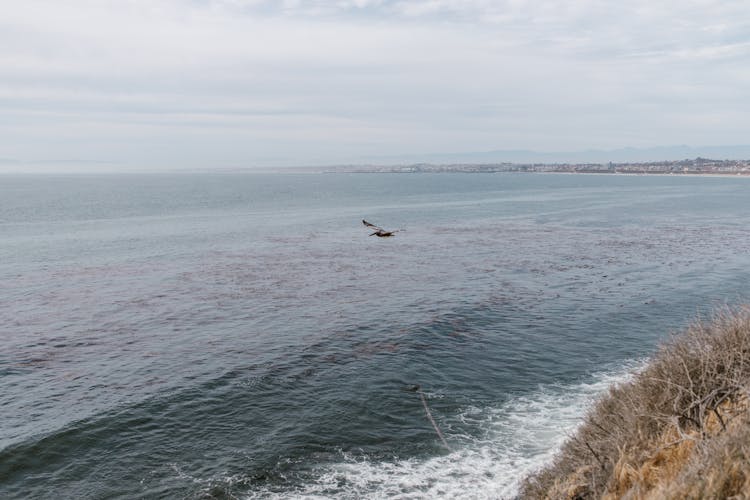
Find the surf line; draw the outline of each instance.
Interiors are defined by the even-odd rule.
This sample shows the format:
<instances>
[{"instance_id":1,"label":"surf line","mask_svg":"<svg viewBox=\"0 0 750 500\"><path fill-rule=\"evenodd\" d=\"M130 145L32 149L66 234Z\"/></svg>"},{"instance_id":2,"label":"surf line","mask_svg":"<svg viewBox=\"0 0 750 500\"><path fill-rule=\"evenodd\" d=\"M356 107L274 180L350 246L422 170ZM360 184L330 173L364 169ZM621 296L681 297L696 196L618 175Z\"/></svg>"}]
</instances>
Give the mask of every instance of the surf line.
<instances>
[{"instance_id":1,"label":"surf line","mask_svg":"<svg viewBox=\"0 0 750 500\"><path fill-rule=\"evenodd\" d=\"M443 444L449 451L453 451L447 442L445 438L435 421L432 415L426 400L424 393L421 389L421 386L418 384L408 389L409 391L418 393L419 395L427 416L429 420Z\"/></svg>"}]
</instances>

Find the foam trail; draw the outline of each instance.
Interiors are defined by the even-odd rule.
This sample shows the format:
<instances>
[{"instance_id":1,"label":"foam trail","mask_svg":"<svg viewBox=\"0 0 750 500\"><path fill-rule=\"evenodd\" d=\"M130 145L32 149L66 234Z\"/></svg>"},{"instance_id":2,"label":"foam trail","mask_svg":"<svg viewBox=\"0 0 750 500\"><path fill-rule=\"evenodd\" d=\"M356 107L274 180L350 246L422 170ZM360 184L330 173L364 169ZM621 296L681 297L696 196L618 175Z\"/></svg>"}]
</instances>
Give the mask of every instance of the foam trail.
<instances>
[{"instance_id":1,"label":"foam trail","mask_svg":"<svg viewBox=\"0 0 750 500\"><path fill-rule=\"evenodd\" d=\"M427 458L415 458L391 462L363 460L344 455L340 463L321 465L308 482L282 494L268 491L253 492L249 498L387 498L409 499L438 497L443 498L512 498L517 495L521 480L529 473L539 468L550 460L568 436L581 422L585 409L612 384L627 381L642 364L631 363L613 372L596 373L588 382L573 385L543 387L531 395L515 398L496 408L468 408L457 417L461 422L481 429L480 436L449 436L452 442L459 442L454 451L446 455Z\"/></svg>"},{"instance_id":2,"label":"foam trail","mask_svg":"<svg viewBox=\"0 0 750 500\"><path fill-rule=\"evenodd\" d=\"M418 393L426 414L429 420L443 444L448 450L452 450L441 431L439 427L432 416L423 391L419 390Z\"/></svg>"}]
</instances>

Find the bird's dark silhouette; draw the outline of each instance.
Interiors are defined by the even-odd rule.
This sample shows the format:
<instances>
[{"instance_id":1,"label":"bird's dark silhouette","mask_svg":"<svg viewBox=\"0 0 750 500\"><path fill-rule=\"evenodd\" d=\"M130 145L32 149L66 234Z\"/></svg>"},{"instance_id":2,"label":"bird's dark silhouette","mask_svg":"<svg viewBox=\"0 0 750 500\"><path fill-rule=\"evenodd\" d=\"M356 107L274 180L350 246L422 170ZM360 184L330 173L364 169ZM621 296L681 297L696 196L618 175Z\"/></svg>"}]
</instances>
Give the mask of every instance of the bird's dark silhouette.
<instances>
[{"instance_id":1,"label":"bird's dark silhouette","mask_svg":"<svg viewBox=\"0 0 750 500\"><path fill-rule=\"evenodd\" d=\"M369 236L373 236L374 235L382 238L386 237L390 237L394 236L398 232L403 231L403 229L388 231L367 221L363 219L362 222L365 226L374 230Z\"/></svg>"}]
</instances>

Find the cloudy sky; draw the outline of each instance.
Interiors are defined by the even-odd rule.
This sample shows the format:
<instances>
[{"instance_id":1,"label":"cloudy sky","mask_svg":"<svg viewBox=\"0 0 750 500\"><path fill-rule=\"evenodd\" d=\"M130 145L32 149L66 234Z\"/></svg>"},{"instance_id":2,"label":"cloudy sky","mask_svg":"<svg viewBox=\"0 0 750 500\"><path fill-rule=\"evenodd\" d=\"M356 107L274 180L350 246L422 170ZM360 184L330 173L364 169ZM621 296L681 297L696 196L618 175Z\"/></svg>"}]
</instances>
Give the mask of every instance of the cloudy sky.
<instances>
[{"instance_id":1,"label":"cloudy sky","mask_svg":"<svg viewBox=\"0 0 750 500\"><path fill-rule=\"evenodd\" d=\"M0 7L0 162L121 165L146 168L231 167L356 163L403 155L521 149L555 151L674 145L748 144L750 100L750 5L744 0L204 0L6 0Z\"/></svg>"}]
</instances>

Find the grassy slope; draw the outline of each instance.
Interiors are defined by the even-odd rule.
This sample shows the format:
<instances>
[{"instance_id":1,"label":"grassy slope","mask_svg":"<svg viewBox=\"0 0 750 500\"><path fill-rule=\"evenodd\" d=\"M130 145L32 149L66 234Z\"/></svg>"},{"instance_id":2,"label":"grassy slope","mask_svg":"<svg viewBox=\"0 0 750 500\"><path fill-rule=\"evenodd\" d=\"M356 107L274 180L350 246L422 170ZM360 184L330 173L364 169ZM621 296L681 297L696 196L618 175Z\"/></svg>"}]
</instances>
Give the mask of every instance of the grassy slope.
<instances>
[{"instance_id":1,"label":"grassy slope","mask_svg":"<svg viewBox=\"0 0 750 500\"><path fill-rule=\"evenodd\" d=\"M583 423L576 433L563 447L553 463L524 481L521 498L731 498L750 498L750 414L747 410L750 387L750 308L718 312L710 322L697 322L662 345L649 364L628 383L613 387L587 414Z\"/></svg>"}]
</instances>

